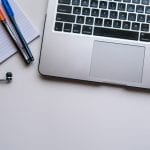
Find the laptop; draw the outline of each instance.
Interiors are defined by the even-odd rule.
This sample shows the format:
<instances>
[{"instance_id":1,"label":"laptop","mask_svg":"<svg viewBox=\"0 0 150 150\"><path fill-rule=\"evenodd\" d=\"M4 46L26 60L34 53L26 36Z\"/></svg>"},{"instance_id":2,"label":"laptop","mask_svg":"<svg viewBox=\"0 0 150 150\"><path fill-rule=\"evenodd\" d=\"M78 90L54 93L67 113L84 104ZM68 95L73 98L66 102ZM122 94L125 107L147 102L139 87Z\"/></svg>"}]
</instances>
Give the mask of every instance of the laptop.
<instances>
[{"instance_id":1,"label":"laptop","mask_svg":"<svg viewBox=\"0 0 150 150\"><path fill-rule=\"evenodd\" d=\"M40 74L47 76L51 76L74 79L91 81L136 87L145 88L150 88L150 0L49 0L48 8L46 16L42 47L40 58L39 69Z\"/></svg>"}]
</instances>

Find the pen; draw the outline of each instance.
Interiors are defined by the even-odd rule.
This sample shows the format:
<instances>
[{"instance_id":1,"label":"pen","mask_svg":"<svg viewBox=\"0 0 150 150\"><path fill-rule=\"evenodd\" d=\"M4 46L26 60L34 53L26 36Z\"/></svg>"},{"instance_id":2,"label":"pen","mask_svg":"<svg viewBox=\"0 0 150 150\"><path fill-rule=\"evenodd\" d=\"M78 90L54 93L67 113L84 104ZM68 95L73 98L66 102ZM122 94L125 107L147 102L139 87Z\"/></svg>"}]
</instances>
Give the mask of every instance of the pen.
<instances>
[{"instance_id":1,"label":"pen","mask_svg":"<svg viewBox=\"0 0 150 150\"><path fill-rule=\"evenodd\" d=\"M21 54L24 58L27 64L31 63L30 62L30 59L26 53L23 49L21 44L19 43L17 38L15 34L9 25L4 14L2 9L0 7L0 21L7 32L11 38L17 48Z\"/></svg>"},{"instance_id":2,"label":"pen","mask_svg":"<svg viewBox=\"0 0 150 150\"><path fill-rule=\"evenodd\" d=\"M34 58L28 45L26 41L19 28L15 19L15 16L13 11L8 1L6 0L1 0L3 6L12 24L18 36L20 41L21 41L22 45L24 48L24 49L29 57L29 58L31 62L34 61Z\"/></svg>"}]
</instances>

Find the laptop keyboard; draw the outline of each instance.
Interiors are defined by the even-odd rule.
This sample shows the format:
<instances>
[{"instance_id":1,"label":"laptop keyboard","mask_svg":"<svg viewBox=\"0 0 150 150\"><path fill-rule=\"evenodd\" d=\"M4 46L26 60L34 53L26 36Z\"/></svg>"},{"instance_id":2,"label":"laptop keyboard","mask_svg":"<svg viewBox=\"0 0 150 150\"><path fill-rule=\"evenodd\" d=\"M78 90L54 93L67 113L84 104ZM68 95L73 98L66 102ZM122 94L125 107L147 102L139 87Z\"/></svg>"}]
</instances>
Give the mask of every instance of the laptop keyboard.
<instances>
[{"instance_id":1,"label":"laptop keyboard","mask_svg":"<svg viewBox=\"0 0 150 150\"><path fill-rule=\"evenodd\" d=\"M64 32L78 34L109 37L116 38L139 41L150 42L150 0L58 0L57 8L56 19L54 30L60 32Z\"/></svg>"}]
</instances>

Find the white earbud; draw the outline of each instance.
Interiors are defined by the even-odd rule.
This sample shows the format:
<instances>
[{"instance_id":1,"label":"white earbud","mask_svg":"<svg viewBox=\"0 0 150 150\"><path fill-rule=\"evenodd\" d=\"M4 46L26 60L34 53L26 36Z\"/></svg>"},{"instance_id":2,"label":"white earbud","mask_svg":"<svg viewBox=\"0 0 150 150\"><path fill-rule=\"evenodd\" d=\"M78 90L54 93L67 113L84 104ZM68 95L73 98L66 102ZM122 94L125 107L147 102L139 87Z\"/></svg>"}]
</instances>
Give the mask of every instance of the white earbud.
<instances>
[{"instance_id":1,"label":"white earbud","mask_svg":"<svg viewBox=\"0 0 150 150\"><path fill-rule=\"evenodd\" d=\"M13 80L13 76L12 72L7 72L6 74L6 78L4 79L0 79L0 82L5 82L9 83Z\"/></svg>"}]
</instances>

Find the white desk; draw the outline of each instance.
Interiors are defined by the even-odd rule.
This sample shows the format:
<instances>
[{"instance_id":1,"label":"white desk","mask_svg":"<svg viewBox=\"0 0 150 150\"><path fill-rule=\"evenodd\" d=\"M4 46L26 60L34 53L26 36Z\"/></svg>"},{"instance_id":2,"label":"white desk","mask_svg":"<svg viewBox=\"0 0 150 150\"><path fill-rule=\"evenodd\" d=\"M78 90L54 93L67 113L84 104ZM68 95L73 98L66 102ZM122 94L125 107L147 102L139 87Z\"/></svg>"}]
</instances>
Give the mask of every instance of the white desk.
<instances>
[{"instance_id":1,"label":"white desk","mask_svg":"<svg viewBox=\"0 0 150 150\"><path fill-rule=\"evenodd\" d=\"M29 67L25 67L19 53L0 66L0 76L2 77L6 71L10 71L14 72L14 81L11 85L0 84L0 150L150 150L150 93L143 90L133 90L114 86L87 84L78 82L55 80L45 80L40 77L37 70L40 51L41 38L30 44L36 59L35 63ZM18 0L19 2L42 34L42 30L45 10L46 6L46 0Z\"/></svg>"}]
</instances>

